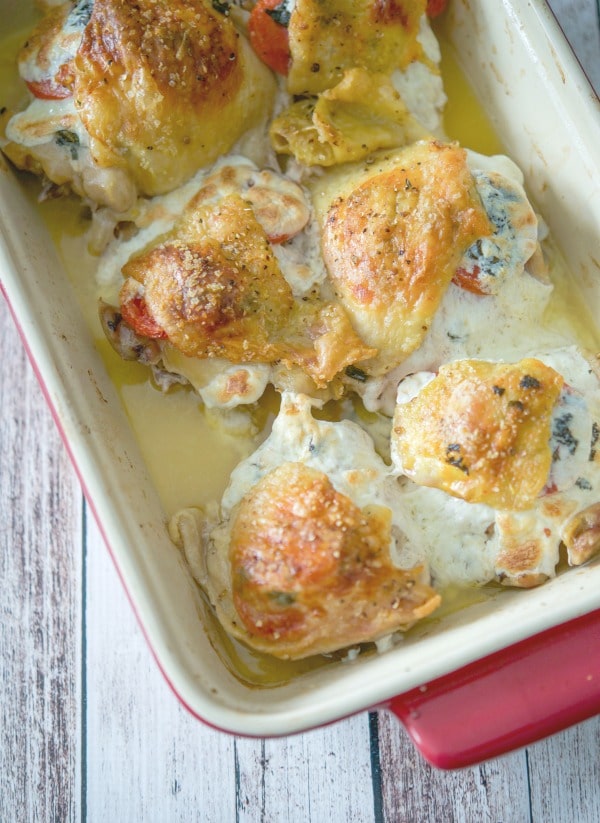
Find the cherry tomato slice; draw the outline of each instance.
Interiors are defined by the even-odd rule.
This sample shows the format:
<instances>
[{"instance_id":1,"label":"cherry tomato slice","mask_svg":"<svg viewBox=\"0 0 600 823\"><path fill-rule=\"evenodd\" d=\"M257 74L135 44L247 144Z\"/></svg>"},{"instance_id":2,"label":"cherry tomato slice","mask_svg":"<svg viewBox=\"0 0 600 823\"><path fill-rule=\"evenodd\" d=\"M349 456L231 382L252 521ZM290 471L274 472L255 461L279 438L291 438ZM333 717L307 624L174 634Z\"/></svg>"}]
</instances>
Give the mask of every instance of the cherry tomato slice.
<instances>
[{"instance_id":1,"label":"cherry tomato slice","mask_svg":"<svg viewBox=\"0 0 600 823\"><path fill-rule=\"evenodd\" d=\"M281 0L258 0L251 13L248 24L248 30L250 42L255 52L264 63L274 71L282 75L287 75L289 67L290 57L288 34L286 27L276 22L267 12L281 5Z\"/></svg>"},{"instance_id":2,"label":"cherry tomato slice","mask_svg":"<svg viewBox=\"0 0 600 823\"><path fill-rule=\"evenodd\" d=\"M447 4L448 0L428 0L426 9L426 13L429 18L434 18L440 15L445 11Z\"/></svg>"},{"instance_id":3,"label":"cherry tomato slice","mask_svg":"<svg viewBox=\"0 0 600 823\"><path fill-rule=\"evenodd\" d=\"M124 322L137 333L143 336L154 339L167 339L167 334L156 322L150 315L144 298L140 295L136 295L125 302L121 304L120 311Z\"/></svg>"},{"instance_id":4,"label":"cherry tomato slice","mask_svg":"<svg viewBox=\"0 0 600 823\"><path fill-rule=\"evenodd\" d=\"M465 290L478 295L485 295L486 293L481 287L477 276L479 272L477 266L473 271L469 271L461 267L456 269L452 282L456 285Z\"/></svg>"},{"instance_id":5,"label":"cherry tomato slice","mask_svg":"<svg viewBox=\"0 0 600 823\"><path fill-rule=\"evenodd\" d=\"M63 99L72 96L72 90L56 82L50 78L39 81L25 81L29 90L36 98L48 100Z\"/></svg>"}]
</instances>

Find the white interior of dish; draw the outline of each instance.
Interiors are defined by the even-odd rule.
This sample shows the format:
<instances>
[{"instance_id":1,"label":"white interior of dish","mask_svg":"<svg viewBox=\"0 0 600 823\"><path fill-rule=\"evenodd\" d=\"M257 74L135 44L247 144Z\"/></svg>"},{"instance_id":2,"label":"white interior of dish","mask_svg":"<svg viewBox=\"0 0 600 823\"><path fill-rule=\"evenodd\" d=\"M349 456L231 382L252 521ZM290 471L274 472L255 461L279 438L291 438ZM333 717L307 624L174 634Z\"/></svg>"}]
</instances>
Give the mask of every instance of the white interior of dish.
<instances>
[{"instance_id":1,"label":"white interior of dish","mask_svg":"<svg viewBox=\"0 0 600 823\"><path fill-rule=\"evenodd\" d=\"M380 702L529 635L600 606L600 561L568 572L540 588L528 591L503 591L496 598L458 611L412 637L391 652L363 657L306 674L282 686L265 689L245 687L222 662L205 629L197 593L167 534L164 515L116 392L104 368L56 252L41 221L4 163L0 162L0 274L4 288L133 605L162 670L184 703L209 723L240 734L263 735L283 734L318 725ZM598 146L600 114L598 103L543 0L504 0L500 3L471 3L466 0L451 0L450 29L465 69L507 149L525 172L529 193L548 223L590 305L600 307L600 160ZM18 7L14 0L1 2L4 20Z\"/></svg>"}]
</instances>

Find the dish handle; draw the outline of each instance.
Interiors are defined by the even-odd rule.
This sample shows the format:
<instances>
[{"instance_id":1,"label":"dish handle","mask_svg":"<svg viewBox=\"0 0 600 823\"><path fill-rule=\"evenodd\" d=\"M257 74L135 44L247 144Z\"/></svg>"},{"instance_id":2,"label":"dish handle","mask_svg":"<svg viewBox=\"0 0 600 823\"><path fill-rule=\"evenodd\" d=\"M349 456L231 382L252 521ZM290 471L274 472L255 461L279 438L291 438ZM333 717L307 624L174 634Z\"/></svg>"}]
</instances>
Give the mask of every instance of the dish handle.
<instances>
[{"instance_id":1,"label":"dish handle","mask_svg":"<svg viewBox=\"0 0 600 823\"><path fill-rule=\"evenodd\" d=\"M387 706L402 722L417 748L430 763L441 769L463 768L503 754L541 739L582 721L600 712L600 609L535 635L392 699Z\"/></svg>"}]
</instances>

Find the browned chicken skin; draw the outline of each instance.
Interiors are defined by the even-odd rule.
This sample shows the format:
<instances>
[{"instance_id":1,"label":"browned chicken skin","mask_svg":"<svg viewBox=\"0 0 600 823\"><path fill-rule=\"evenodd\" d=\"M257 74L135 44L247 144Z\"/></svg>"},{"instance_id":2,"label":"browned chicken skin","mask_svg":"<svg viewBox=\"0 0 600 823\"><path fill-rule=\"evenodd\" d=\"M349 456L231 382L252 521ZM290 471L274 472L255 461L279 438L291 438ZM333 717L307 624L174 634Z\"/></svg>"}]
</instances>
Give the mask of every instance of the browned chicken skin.
<instances>
[{"instance_id":1,"label":"browned chicken skin","mask_svg":"<svg viewBox=\"0 0 600 823\"><path fill-rule=\"evenodd\" d=\"M440 603L439 595L421 581L422 569L398 569L391 561L389 549L391 539L389 510L373 505L362 510L345 495L337 492L325 474L299 463L286 463L272 471L245 496L234 519L231 536L230 557L234 605L248 634L245 640L253 647L281 657L298 658L376 639L399 629L405 629L434 610Z\"/></svg>"},{"instance_id":2,"label":"browned chicken skin","mask_svg":"<svg viewBox=\"0 0 600 823\"><path fill-rule=\"evenodd\" d=\"M552 458L550 442L552 412L564 383L562 376L538 360L529 358L514 365L471 360L464 360L442 366L437 376L410 402L397 405L392 436L393 448L400 457L403 469L415 482L436 487L473 503L484 503L499 509L520 510L530 508L546 484Z\"/></svg>"},{"instance_id":3,"label":"browned chicken skin","mask_svg":"<svg viewBox=\"0 0 600 823\"><path fill-rule=\"evenodd\" d=\"M434 141L416 143L396 154L381 172L377 170L377 160L373 165L375 171L349 192L336 198L323 216L323 254L330 278L342 304L349 313L356 330L366 342L379 350L377 357L366 366L370 373L381 374L395 366L420 345L463 254L475 239L491 233L492 229L467 166L465 151L457 146Z\"/></svg>"},{"instance_id":4,"label":"browned chicken skin","mask_svg":"<svg viewBox=\"0 0 600 823\"><path fill-rule=\"evenodd\" d=\"M316 299L296 301L282 273L269 240L248 202L235 193L207 206L197 206L193 200L175 229L157 245L130 260L122 270L126 277L133 278L143 285L143 296L148 313L172 344L187 356L200 358L219 357L235 363L280 362L288 366L299 366L320 386L326 385L344 367L371 355L373 350L363 344L354 332L341 306ZM131 298L132 283L127 280L121 294L123 303Z\"/></svg>"}]
</instances>

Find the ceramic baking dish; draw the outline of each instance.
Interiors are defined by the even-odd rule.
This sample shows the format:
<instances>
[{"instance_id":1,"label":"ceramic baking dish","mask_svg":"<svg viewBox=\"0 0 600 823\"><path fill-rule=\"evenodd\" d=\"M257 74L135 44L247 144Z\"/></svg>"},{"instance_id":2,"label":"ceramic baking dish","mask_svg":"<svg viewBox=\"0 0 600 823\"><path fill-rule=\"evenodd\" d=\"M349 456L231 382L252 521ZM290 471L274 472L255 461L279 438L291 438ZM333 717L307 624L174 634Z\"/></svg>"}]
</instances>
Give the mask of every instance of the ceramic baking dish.
<instances>
[{"instance_id":1,"label":"ceramic baking dish","mask_svg":"<svg viewBox=\"0 0 600 823\"><path fill-rule=\"evenodd\" d=\"M424 755L441 767L465 765L525 743L600 711L600 561L568 571L536 590L507 590L431 623L387 653L362 655L350 662L335 662L262 689L248 685L232 670L208 626L205 608L167 531L165 514L116 390L107 373L53 242L19 180L4 163L0 164L0 277L5 295L135 611L160 668L183 704L193 713L216 728L239 734L261 736L284 735L317 726L372 706L387 706L401 718ZM600 113L598 102L544 0L508 0L486 3L451 0L447 26L464 68L507 150L525 172L529 194L548 224L592 313L600 311ZM10 19L18 4L13 0L1 0L2 18Z\"/></svg>"}]
</instances>

